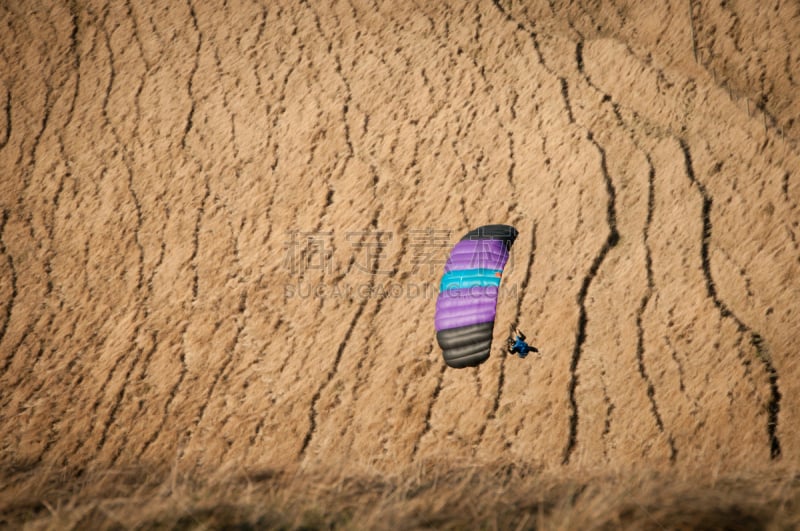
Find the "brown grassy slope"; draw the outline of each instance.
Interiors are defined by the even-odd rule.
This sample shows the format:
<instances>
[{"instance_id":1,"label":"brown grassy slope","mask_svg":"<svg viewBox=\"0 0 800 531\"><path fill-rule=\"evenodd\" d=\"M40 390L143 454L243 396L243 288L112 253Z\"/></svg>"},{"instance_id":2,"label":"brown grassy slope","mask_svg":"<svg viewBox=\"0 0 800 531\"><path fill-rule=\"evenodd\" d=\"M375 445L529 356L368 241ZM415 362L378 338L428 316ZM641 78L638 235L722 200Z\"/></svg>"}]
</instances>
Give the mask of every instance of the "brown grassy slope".
<instances>
[{"instance_id":1,"label":"brown grassy slope","mask_svg":"<svg viewBox=\"0 0 800 531\"><path fill-rule=\"evenodd\" d=\"M187 529L191 528L280 529L429 529L433 528L568 529L788 529L797 527L798 481L782 473L752 475L740 472L715 477L642 471L622 476L604 473L554 475L524 466L495 462L478 466L420 460L409 467L386 473L321 470L265 470L243 474L231 469L197 480L174 474L161 483L133 468L81 477L67 489L54 477L43 477L0 516L1 524L29 529L111 529L128 528Z\"/></svg>"},{"instance_id":2,"label":"brown grassy slope","mask_svg":"<svg viewBox=\"0 0 800 531\"><path fill-rule=\"evenodd\" d=\"M242 3L56 4L38 9L6 2L2 8L0 158L0 291L0 456L10 494L22 474L136 466L191 471L321 463L336 468L395 470L421 458L519 461L545 467L678 467L724 470L798 464L800 408L795 357L800 245L796 93L798 16L788 6L758 11L731 2L743 34L764 24L784 30L758 33L758 47L728 46L719 28L730 20L710 7L692 10L699 63L694 62L689 14L683 2L644 12L631 6L545 6L484 2L458 9L447 4ZM489 222L512 223L522 231L503 284L516 293L499 301L494 356L478 370L445 370L432 334L434 299L411 292L438 283L441 264L418 263L424 252L445 253L422 237L428 228L452 243L467 229ZM524 361L502 356L500 342L515 321L543 351ZM324 243L325 261L311 248L290 268L291 232L312 233ZM328 291L321 297L301 295L308 285Z\"/></svg>"}]
</instances>

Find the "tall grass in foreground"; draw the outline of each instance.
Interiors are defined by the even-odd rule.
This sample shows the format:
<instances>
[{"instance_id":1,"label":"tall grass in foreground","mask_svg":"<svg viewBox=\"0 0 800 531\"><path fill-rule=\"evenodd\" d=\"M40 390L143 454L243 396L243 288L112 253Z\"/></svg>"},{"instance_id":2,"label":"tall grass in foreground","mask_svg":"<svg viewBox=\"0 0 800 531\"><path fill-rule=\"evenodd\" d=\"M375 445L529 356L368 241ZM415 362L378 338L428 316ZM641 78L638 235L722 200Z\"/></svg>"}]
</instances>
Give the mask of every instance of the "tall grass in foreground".
<instances>
[{"instance_id":1,"label":"tall grass in foreground","mask_svg":"<svg viewBox=\"0 0 800 531\"><path fill-rule=\"evenodd\" d=\"M248 474L220 473L213 478L178 477L175 473L160 478L134 470L79 474L30 472L0 477L0 526L33 529L401 529L621 529L800 529L800 476L786 471L712 478L688 477L680 479L666 473L562 475L509 465L456 467L428 463L391 475L274 470Z\"/></svg>"}]
</instances>

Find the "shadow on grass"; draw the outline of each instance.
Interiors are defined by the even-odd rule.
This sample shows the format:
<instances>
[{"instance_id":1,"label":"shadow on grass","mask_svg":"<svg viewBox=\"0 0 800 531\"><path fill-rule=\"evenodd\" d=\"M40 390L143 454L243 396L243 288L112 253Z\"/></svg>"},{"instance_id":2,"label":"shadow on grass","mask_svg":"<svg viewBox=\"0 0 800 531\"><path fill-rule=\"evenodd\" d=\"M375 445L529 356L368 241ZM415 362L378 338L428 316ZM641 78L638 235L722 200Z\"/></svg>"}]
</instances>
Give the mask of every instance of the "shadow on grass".
<instances>
[{"instance_id":1,"label":"shadow on grass","mask_svg":"<svg viewBox=\"0 0 800 531\"><path fill-rule=\"evenodd\" d=\"M792 474L775 472L720 478L713 481L699 477L680 478L664 473L601 475L555 474L512 465L450 466L439 464L419 464L394 475L333 473L325 470L303 471L262 470L243 474L217 473L214 479L156 474L133 470L96 473L59 472L46 477L29 470L23 479L7 473L0 496L0 527L39 529L233 529L453 529L474 528L507 529L789 529L800 525L800 480Z\"/></svg>"}]
</instances>

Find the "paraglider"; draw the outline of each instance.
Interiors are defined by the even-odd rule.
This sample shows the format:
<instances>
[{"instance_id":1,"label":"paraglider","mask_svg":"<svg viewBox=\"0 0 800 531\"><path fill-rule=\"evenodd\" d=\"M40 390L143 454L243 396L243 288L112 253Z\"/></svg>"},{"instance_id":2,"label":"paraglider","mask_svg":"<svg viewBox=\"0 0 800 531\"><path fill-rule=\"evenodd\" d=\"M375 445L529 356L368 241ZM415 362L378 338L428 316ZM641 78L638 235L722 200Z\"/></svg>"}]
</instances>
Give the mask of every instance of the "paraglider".
<instances>
[{"instance_id":1,"label":"paraglider","mask_svg":"<svg viewBox=\"0 0 800 531\"><path fill-rule=\"evenodd\" d=\"M436 304L435 325L437 340L443 351L443 357L448 366L455 368L476 366L487 360L490 354L497 301L502 274L518 232L514 227L506 225L486 225L470 231L454 246L446 263Z\"/></svg>"},{"instance_id":2,"label":"paraglider","mask_svg":"<svg viewBox=\"0 0 800 531\"><path fill-rule=\"evenodd\" d=\"M537 348L528 344L526 341L526 336L521 331L517 330L514 340L510 336L507 340L508 352L511 354L518 354L520 358L524 358L531 352L539 352Z\"/></svg>"}]
</instances>

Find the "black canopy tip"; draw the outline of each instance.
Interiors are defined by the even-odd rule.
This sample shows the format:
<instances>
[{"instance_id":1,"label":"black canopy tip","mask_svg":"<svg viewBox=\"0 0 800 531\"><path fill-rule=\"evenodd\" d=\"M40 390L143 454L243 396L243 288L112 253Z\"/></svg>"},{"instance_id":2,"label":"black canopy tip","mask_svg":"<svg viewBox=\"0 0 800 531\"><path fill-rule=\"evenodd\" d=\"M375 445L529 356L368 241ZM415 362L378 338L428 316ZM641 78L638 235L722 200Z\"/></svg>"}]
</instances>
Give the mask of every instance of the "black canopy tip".
<instances>
[{"instance_id":1,"label":"black canopy tip","mask_svg":"<svg viewBox=\"0 0 800 531\"><path fill-rule=\"evenodd\" d=\"M513 226L501 224L491 224L482 226L472 230L463 236L461 240L502 240L508 248L513 244L518 235L518 231Z\"/></svg>"}]
</instances>

